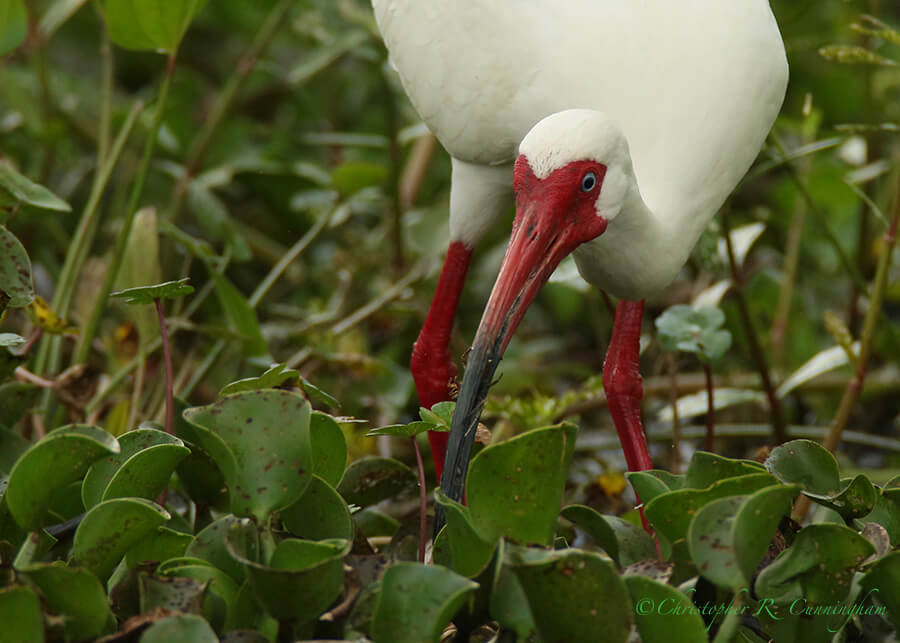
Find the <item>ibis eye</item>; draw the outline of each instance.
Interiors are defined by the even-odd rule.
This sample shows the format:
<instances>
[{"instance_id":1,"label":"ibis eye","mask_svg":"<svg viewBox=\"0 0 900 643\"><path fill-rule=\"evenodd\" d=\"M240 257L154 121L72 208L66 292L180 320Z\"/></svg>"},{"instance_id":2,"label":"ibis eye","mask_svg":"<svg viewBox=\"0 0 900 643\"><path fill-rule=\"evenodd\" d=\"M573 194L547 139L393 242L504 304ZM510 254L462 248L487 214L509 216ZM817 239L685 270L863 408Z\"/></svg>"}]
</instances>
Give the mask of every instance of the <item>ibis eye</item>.
<instances>
[{"instance_id":1,"label":"ibis eye","mask_svg":"<svg viewBox=\"0 0 900 643\"><path fill-rule=\"evenodd\" d=\"M581 190L586 193L592 191L596 187L597 183L597 179L596 174L592 172L588 172L582 177L581 184Z\"/></svg>"}]
</instances>

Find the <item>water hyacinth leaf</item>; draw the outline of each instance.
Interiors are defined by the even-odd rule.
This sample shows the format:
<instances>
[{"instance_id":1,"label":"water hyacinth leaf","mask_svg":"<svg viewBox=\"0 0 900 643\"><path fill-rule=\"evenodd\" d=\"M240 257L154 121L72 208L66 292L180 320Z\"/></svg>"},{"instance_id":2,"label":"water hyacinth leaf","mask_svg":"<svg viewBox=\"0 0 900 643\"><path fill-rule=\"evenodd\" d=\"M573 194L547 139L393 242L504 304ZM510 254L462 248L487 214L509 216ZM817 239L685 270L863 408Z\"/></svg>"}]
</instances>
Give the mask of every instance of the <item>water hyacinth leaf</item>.
<instances>
[{"instance_id":1,"label":"water hyacinth leaf","mask_svg":"<svg viewBox=\"0 0 900 643\"><path fill-rule=\"evenodd\" d=\"M245 577L244 567L230 554L226 545L226 536L233 525L240 525L241 521L233 515L226 515L219 518L200 531L184 552L185 556L203 559L215 567L228 573L236 582L241 583ZM258 539L255 529L238 527L236 531L229 536L233 541L234 545L244 558L255 561L258 556Z\"/></svg>"},{"instance_id":2,"label":"water hyacinth leaf","mask_svg":"<svg viewBox=\"0 0 900 643\"><path fill-rule=\"evenodd\" d=\"M26 204L37 208L68 212L72 211L70 205L58 197L45 187L33 182L18 172L7 160L0 160L0 187L9 192L13 198ZM3 14L5 8L7 12L17 4L21 5L21 0L0 0L0 56L3 52L4 31L8 33L15 25L15 21L4 23ZM7 15L7 20L14 17Z\"/></svg>"},{"instance_id":3,"label":"water hyacinth leaf","mask_svg":"<svg viewBox=\"0 0 900 643\"><path fill-rule=\"evenodd\" d=\"M579 505L569 505L561 510L561 515L588 534L621 568L637 562L656 557L657 553L651 537L642 529L618 517L602 515L590 507Z\"/></svg>"},{"instance_id":4,"label":"water hyacinth leaf","mask_svg":"<svg viewBox=\"0 0 900 643\"><path fill-rule=\"evenodd\" d=\"M684 479L683 488L690 488L703 489L722 479L727 478L765 472L765 467L759 463L748 460L735 460L704 451L697 451L693 455Z\"/></svg>"},{"instance_id":5,"label":"water hyacinth leaf","mask_svg":"<svg viewBox=\"0 0 900 643\"><path fill-rule=\"evenodd\" d=\"M11 515L24 530L35 530L43 524L49 506L56 492L82 477L94 461L104 456L117 453L120 447L116 439L98 427L87 425L69 425L55 430L42 439L21 456L11 471L5 496Z\"/></svg>"},{"instance_id":6,"label":"water hyacinth leaf","mask_svg":"<svg viewBox=\"0 0 900 643\"><path fill-rule=\"evenodd\" d=\"M170 281L158 284L131 288L111 293L110 297L123 298L127 304L152 304L159 299L170 299L179 298L185 296L194 292L194 288L188 283L190 278L184 278L176 281Z\"/></svg>"},{"instance_id":7,"label":"water hyacinth leaf","mask_svg":"<svg viewBox=\"0 0 900 643\"><path fill-rule=\"evenodd\" d=\"M310 421L310 432L313 460L313 473L319 476L332 487L337 487L343 476L347 466L349 455L346 438L340 426L332 416L313 410Z\"/></svg>"},{"instance_id":8,"label":"water hyacinth leaf","mask_svg":"<svg viewBox=\"0 0 900 643\"><path fill-rule=\"evenodd\" d=\"M20 586L11 586L0 589L0 623L3 623L3 635L7 641L27 641L33 643L43 643L45 639L42 613L38 597L34 590L28 587Z\"/></svg>"},{"instance_id":9,"label":"water hyacinth leaf","mask_svg":"<svg viewBox=\"0 0 900 643\"><path fill-rule=\"evenodd\" d=\"M445 627L467 598L477 587L476 583L443 567L400 562L390 566L385 573L371 628L372 639L377 643L437 643ZM426 586L429 591L421 591Z\"/></svg>"},{"instance_id":10,"label":"water hyacinth leaf","mask_svg":"<svg viewBox=\"0 0 900 643\"><path fill-rule=\"evenodd\" d=\"M635 618L637 629L643 643L693 643L708 639L705 623L690 598L675 588L647 577L638 575L624 576L624 581L635 608Z\"/></svg>"},{"instance_id":11,"label":"water hyacinth leaf","mask_svg":"<svg viewBox=\"0 0 900 643\"><path fill-rule=\"evenodd\" d=\"M104 5L107 28L113 42L125 48L138 50L155 51L161 50L171 54L176 50L181 39L194 16L205 4L205 0L106 0Z\"/></svg>"},{"instance_id":12,"label":"water hyacinth leaf","mask_svg":"<svg viewBox=\"0 0 900 643\"><path fill-rule=\"evenodd\" d=\"M339 595L344 583L343 559L350 550L352 542L338 539L315 542L296 539L285 539L278 544L268 566L246 559L240 550L242 544L234 540L240 538L243 527L240 523L231 527L226 535L226 545L231 555L245 567L250 585L257 600L269 614L277 619L303 623L317 618Z\"/></svg>"},{"instance_id":13,"label":"water hyacinth leaf","mask_svg":"<svg viewBox=\"0 0 900 643\"><path fill-rule=\"evenodd\" d=\"M602 641L612 643L626 643L633 621L628 591L613 563L594 553L570 549L548 551L532 549L520 551L510 564L524 591L541 640L548 641Z\"/></svg>"},{"instance_id":14,"label":"water hyacinth leaf","mask_svg":"<svg viewBox=\"0 0 900 643\"><path fill-rule=\"evenodd\" d=\"M379 457L366 457L351 463L344 474L337 489L347 502L362 507L368 507L389 498L404 494L411 494L417 489L418 481L416 474L410 467L394 459Z\"/></svg>"},{"instance_id":15,"label":"water hyacinth leaf","mask_svg":"<svg viewBox=\"0 0 900 643\"><path fill-rule=\"evenodd\" d=\"M656 497L645 505L645 514L656 530L672 542L687 537L691 522L700 510L710 502L732 496L749 495L767 487L777 484L776 478L767 473L758 473L723 479L704 489L682 489Z\"/></svg>"},{"instance_id":16,"label":"water hyacinth leaf","mask_svg":"<svg viewBox=\"0 0 900 643\"><path fill-rule=\"evenodd\" d=\"M106 592L97 577L85 569L65 566L61 563L43 563L26 567L17 571L39 588L51 611L56 615L62 617L63 628L68 639L78 641L97 638L112 617Z\"/></svg>"},{"instance_id":17,"label":"water hyacinth leaf","mask_svg":"<svg viewBox=\"0 0 900 643\"><path fill-rule=\"evenodd\" d=\"M88 511L76 530L73 542L72 555L73 564L86 568L102 580L105 581L128 550L172 517L167 511L153 502L139 498L117 498L102 502Z\"/></svg>"},{"instance_id":18,"label":"water hyacinth leaf","mask_svg":"<svg viewBox=\"0 0 900 643\"><path fill-rule=\"evenodd\" d=\"M838 495L842 489L837 462L832 454L819 444L810 440L801 439L788 442L773 449L764 466L783 483L799 485L804 493L814 498L832 498Z\"/></svg>"},{"instance_id":19,"label":"water hyacinth leaf","mask_svg":"<svg viewBox=\"0 0 900 643\"><path fill-rule=\"evenodd\" d=\"M352 540L354 529L349 508L344 500L334 488L317 475L313 475L311 482L298 501L280 512L283 524L291 533L299 537L312 540L322 540L332 538Z\"/></svg>"},{"instance_id":20,"label":"water hyacinth leaf","mask_svg":"<svg viewBox=\"0 0 900 643\"><path fill-rule=\"evenodd\" d=\"M155 622L142 634L140 639L141 643L218 643L219 639L214 631L203 617L195 614L177 614Z\"/></svg>"},{"instance_id":21,"label":"water hyacinth leaf","mask_svg":"<svg viewBox=\"0 0 900 643\"><path fill-rule=\"evenodd\" d=\"M496 541L487 541L482 538L475 527L468 507L454 501L445 495L438 487L435 491L435 501L445 509L447 523L445 529L449 550L449 562L446 566L458 573L469 578L473 578L483 572L492 559L495 550L497 545Z\"/></svg>"},{"instance_id":22,"label":"water hyacinth leaf","mask_svg":"<svg viewBox=\"0 0 900 643\"><path fill-rule=\"evenodd\" d=\"M900 551L896 551L885 556L873 564L860 580L861 588L886 608L895 628L900 627Z\"/></svg>"},{"instance_id":23,"label":"water hyacinth leaf","mask_svg":"<svg viewBox=\"0 0 900 643\"><path fill-rule=\"evenodd\" d=\"M858 568L874 551L874 546L864 537L850 528L835 523L821 523L805 527L797 535L792 545L760 572L755 584L755 593L761 598L770 598L780 605L802 598L810 604L832 604L842 600L848 595L853 575Z\"/></svg>"},{"instance_id":24,"label":"water hyacinth leaf","mask_svg":"<svg viewBox=\"0 0 900 643\"><path fill-rule=\"evenodd\" d=\"M253 515L261 522L265 522L270 514L295 502L309 484L314 460L310 434L310 405L303 397L295 393L272 389L228 395L207 406L187 408L182 416L193 425L198 443L213 459L222 473L228 488L232 513L241 516Z\"/></svg>"},{"instance_id":25,"label":"water hyacinth leaf","mask_svg":"<svg viewBox=\"0 0 900 643\"><path fill-rule=\"evenodd\" d=\"M501 536L523 543L550 544L561 504L563 489L575 439L575 429L570 425L558 425L529 431L504 442L487 447L472 459L467 478L467 500L473 523L483 539L492 542Z\"/></svg>"},{"instance_id":26,"label":"water hyacinth leaf","mask_svg":"<svg viewBox=\"0 0 900 643\"><path fill-rule=\"evenodd\" d=\"M299 372L293 369L287 368L286 364L274 364L259 376L241 379L227 385L219 392L219 397L240 392L260 389L275 388L295 383L300 377Z\"/></svg>"},{"instance_id":27,"label":"water hyacinth leaf","mask_svg":"<svg viewBox=\"0 0 900 643\"><path fill-rule=\"evenodd\" d=\"M0 226L0 301L6 300L6 308L22 308L30 305L34 298L31 263L26 251L19 240L4 226Z\"/></svg>"},{"instance_id":28,"label":"water hyacinth leaf","mask_svg":"<svg viewBox=\"0 0 900 643\"><path fill-rule=\"evenodd\" d=\"M95 462L88 471L82 486L82 498L85 508L89 509L103 500L119 497L140 497L153 500L164 489L177 465L189 452L180 439L155 429L139 429L122 434L119 438L120 451Z\"/></svg>"}]
</instances>

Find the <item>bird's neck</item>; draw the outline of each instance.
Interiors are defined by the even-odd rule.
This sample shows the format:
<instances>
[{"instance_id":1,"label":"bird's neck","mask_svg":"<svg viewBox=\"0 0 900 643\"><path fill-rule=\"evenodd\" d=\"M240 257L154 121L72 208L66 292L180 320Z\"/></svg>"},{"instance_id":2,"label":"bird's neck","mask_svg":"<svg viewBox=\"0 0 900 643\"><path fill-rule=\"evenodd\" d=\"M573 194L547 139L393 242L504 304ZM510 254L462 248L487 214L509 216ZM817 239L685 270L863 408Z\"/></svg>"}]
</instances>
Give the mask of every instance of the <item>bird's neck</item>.
<instances>
[{"instance_id":1,"label":"bird's neck","mask_svg":"<svg viewBox=\"0 0 900 643\"><path fill-rule=\"evenodd\" d=\"M632 181L626 194L622 209L610 223L605 234L575 249L575 259L581 273L586 280L620 298L638 300L654 294L667 286L683 266L704 226L687 212L655 212L647 205L642 197L636 181Z\"/></svg>"}]
</instances>

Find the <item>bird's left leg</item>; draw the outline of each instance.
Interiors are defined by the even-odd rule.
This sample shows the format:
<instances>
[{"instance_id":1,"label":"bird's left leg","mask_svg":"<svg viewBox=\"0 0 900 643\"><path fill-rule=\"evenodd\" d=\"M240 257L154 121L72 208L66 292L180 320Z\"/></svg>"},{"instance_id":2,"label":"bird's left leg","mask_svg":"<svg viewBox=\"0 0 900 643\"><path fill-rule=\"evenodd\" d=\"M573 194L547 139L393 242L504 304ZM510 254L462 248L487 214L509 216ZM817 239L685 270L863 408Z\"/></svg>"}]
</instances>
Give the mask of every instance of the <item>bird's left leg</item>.
<instances>
[{"instance_id":1,"label":"bird's left leg","mask_svg":"<svg viewBox=\"0 0 900 643\"><path fill-rule=\"evenodd\" d=\"M612 336L603 367L603 381L609 409L616 427L629 471L641 471L653 468L641 419L642 384L639 369L640 332L644 305L643 300L636 302L621 300L617 306ZM651 531L642 511L642 521L646 530Z\"/></svg>"}]
</instances>

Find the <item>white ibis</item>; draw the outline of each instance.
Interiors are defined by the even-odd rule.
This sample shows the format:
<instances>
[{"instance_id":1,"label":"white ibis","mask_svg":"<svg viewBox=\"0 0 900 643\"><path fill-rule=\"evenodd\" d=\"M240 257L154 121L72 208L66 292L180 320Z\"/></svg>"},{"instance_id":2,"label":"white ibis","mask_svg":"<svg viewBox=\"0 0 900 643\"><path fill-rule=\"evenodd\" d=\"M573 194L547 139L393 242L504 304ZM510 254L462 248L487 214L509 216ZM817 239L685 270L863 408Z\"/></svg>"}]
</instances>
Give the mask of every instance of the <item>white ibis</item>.
<instances>
[{"instance_id":1,"label":"white ibis","mask_svg":"<svg viewBox=\"0 0 900 643\"><path fill-rule=\"evenodd\" d=\"M464 0L373 0L375 15L392 60L415 109L451 155L450 246L431 310L415 346L411 366L423 406L449 398L448 386L457 372L448 351L449 335L473 247L515 195L516 214L509 246L473 343L457 402L441 484L448 496L459 500L475 429L496 366L526 308L560 261L573 250L579 271L588 282L620 298L602 375L610 409L631 471L652 467L640 418L641 388L638 366L638 345L644 298L665 288L681 268L704 228L753 162L782 104L789 75L783 43L767 0ZM436 463L443 450L440 434L431 440Z\"/></svg>"}]
</instances>

